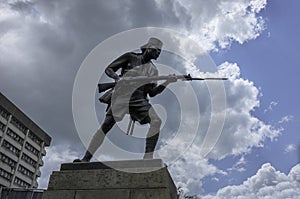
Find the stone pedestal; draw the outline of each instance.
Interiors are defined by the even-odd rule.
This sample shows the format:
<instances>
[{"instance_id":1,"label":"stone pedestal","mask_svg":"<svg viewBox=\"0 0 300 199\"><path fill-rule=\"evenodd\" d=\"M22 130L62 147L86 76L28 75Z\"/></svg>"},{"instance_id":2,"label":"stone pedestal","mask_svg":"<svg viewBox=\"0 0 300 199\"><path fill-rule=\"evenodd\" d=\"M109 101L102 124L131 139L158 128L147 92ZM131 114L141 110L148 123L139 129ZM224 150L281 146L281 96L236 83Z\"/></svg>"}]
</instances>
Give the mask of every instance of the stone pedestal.
<instances>
[{"instance_id":1,"label":"stone pedestal","mask_svg":"<svg viewBox=\"0 0 300 199\"><path fill-rule=\"evenodd\" d=\"M43 199L177 199L177 191L168 171L160 159L156 159L152 160L138 160L122 161L83 163L72 163L62 164L60 171L54 171L50 178L48 188L43 195Z\"/></svg>"}]
</instances>

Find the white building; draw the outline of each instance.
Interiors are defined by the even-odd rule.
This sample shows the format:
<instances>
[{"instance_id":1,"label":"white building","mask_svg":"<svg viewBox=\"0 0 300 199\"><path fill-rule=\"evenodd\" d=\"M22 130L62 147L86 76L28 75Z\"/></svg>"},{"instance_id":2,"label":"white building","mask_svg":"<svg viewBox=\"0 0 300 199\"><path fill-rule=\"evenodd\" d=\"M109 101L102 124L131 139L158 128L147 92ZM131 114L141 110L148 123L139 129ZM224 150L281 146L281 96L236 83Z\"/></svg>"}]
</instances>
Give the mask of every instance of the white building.
<instances>
[{"instance_id":1,"label":"white building","mask_svg":"<svg viewBox=\"0 0 300 199\"><path fill-rule=\"evenodd\" d=\"M42 158L46 155L45 147L49 146L52 138L45 132L0 92L0 187L21 188L38 188L37 178L41 176L40 167L43 166L43 162Z\"/></svg>"}]
</instances>

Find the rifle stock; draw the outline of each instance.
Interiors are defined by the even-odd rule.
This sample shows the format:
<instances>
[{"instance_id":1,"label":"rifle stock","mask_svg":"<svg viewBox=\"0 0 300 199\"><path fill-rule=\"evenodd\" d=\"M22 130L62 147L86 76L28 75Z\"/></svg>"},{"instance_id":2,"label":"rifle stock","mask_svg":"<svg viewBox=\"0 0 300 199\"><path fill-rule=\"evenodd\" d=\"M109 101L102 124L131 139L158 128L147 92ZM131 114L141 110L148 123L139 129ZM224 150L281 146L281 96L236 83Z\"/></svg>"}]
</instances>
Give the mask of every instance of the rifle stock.
<instances>
[{"instance_id":1,"label":"rifle stock","mask_svg":"<svg viewBox=\"0 0 300 199\"><path fill-rule=\"evenodd\" d=\"M106 83L98 84L98 92L101 93L105 91L114 87L115 87L116 83L114 82L110 83Z\"/></svg>"}]
</instances>

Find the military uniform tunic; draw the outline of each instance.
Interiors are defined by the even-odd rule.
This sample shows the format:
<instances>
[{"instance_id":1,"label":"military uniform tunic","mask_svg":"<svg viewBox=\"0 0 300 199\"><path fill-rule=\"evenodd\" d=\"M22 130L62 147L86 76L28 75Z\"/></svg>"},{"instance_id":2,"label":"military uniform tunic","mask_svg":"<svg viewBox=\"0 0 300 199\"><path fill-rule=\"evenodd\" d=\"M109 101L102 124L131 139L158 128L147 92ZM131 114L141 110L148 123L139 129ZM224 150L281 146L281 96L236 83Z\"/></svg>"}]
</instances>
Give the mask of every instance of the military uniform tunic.
<instances>
[{"instance_id":1,"label":"military uniform tunic","mask_svg":"<svg viewBox=\"0 0 300 199\"><path fill-rule=\"evenodd\" d=\"M113 92L112 96L111 105L107 113L108 115L112 115L116 121L121 121L125 114L129 113L132 119L140 122L141 124L149 122L149 109L151 108L151 104L149 102L148 95L151 90L157 86L157 82L140 82L128 81L124 82L120 81L120 83L117 83ZM115 60L108 66L106 70L106 74L111 77L114 77L119 69L121 69L120 77L134 77L143 76L152 77L158 75L158 71L155 65L150 61L146 63L143 62L142 54L132 53L126 53ZM115 72L112 75L111 71Z\"/></svg>"}]
</instances>

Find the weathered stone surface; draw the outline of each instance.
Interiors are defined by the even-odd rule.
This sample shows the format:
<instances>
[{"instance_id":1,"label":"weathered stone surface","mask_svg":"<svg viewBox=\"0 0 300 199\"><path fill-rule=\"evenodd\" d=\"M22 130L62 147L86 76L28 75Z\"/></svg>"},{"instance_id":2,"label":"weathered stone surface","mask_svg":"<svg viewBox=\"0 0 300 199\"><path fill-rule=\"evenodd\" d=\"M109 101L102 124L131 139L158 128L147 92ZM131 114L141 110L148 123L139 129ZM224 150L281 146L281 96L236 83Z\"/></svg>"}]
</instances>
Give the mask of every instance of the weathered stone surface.
<instances>
[{"instance_id":1,"label":"weathered stone surface","mask_svg":"<svg viewBox=\"0 0 300 199\"><path fill-rule=\"evenodd\" d=\"M163 168L156 171L144 173L131 173L119 171L111 169L99 170L62 171L58 172L53 172L50 178L50 181L48 187L49 190L60 190L77 189L88 190L92 189L117 188L143 188L147 187L150 188L161 187L165 187L168 183L167 168Z\"/></svg>"},{"instance_id":2,"label":"weathered stone surface","mask_svg":"<svg viewBox=\"0 0 300 199\"><path fill-rule=\"evenodd\" d=\"M48 188L43 199L93 199L97 198L136 199L177 199L177 191L173 181L166 167L161 167L163 164L161 160L157 161L150 161L153 167L149 167L146 160L140 160L138 161L120 161L112 163L120 168L126 168L128 172L103 167L103 164L97 163L77 163L75 165L62 166L60 171L54 171L51 176ZM92 165L94 165L93 169L86 170ZM74 170L70 170L73 166ZM135 168L134 165L138 165Z\"/></svg>"},{"instance_id":3,"label":"weathered stone surface","mask_svg":"<svg viewBox=\"0 0 300 199\"><path fill-rule=\"evenodd\" d=\"M161 168L165 166L162 161L161 159L150 159L148 160L137 160L117 161L95 162L81 163L66 163L62 164L60 169L61 171L66 170L85 170L104 169L119 169L124 170L132 168L136 169L141 168Z\"/></svg>"},{"instance_id":4,"label":"weathered stone surface","mask_svg":"<svg viewBox=\"0 0 300 199\"><path fill-rule=\"evenodd\" d=\"M130 197L130 199L172 199L168 192L169 191L165 188L163 189L136 189L132 190Z\"/></svg>"},{"instance_id":5,"label":"weathered stone surface","mask_svg":"<svg viewBox=\"0 0 300 199\"><path fill-rule=\"evenodd\" d=\"M75 190L58 190L60 191L54 190L48 190L43 193L43 199L74 199L75 195Z\"/></svg>"},{"instance_id":6,"label":"weathered stone surface","mask_svg":"<svg viewBox=\"0 0 300 199\"><path fill-rule=\"evenodd\" d=\"M88 191L77 191L75 197L75 199L111 199L129 199L130 197L130 190L92 190Z\"/></svg>"}]
</instances>

